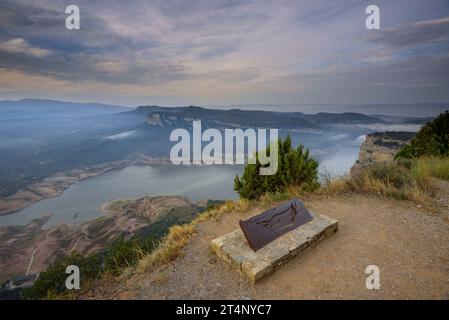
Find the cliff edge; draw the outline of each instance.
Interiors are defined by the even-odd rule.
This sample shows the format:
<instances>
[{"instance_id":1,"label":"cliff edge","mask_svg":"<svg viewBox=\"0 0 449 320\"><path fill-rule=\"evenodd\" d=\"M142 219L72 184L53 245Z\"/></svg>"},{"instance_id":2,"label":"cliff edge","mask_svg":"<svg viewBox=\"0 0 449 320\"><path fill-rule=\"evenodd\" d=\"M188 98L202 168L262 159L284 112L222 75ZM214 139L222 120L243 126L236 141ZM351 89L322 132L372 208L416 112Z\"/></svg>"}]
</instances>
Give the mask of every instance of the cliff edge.
<instances>
[{"instance_id":1,"label":"cliff edge","mask_svg":"<svg viewBox=\"0 0 449 320\"><path fill-rule=\"evenodd\" d=\"M415 132L402 132L392 131L390 132L375 132L367 135L365 140L362 144L360 148L359 156L354 165L351 169L351 173L358 169L363 168L374 163L384 163L393 161L396 154L402 147L409 143L416 134Z\"/></svg>"}]
</instances>

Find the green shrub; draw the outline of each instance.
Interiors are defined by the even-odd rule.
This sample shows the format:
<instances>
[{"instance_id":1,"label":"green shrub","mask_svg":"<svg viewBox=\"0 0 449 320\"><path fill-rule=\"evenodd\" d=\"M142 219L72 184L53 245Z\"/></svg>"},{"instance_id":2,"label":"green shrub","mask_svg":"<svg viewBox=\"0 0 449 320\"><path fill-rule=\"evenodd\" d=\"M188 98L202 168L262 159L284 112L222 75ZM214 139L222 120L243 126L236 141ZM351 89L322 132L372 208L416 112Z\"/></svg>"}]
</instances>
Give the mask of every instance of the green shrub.
<instances>
[{"instance_id":1,"label":"green shrub","mask_svg":"<svg viewBox=\"0 0 449 320\"><path fill-rule=\"evenodd\" d=\"M425 124L411 141L410 145L405 146L396 154L396 159L403 158L407 158L409 159L421 156L435 156L439 157L444 156L449 156L449 111L445 111L433 120Z\"/></svg>"},{"instance_id":2,"label":"green shrub","mask_svg":"<svg viewBox=\"0 0 449 320\"><path fill-rule=\"evenodd\" d=\"M104 268L105 272L109 272L114 275L117 275L124 268L136 265L140 258L147 253L151 252L154 248L155 240L150 237L136 237L129 240L125 240L122 238L119 239L112 244L106 252L104 256Z\"/></svg>"},{"instance_id":3,"label":"green shrub","mask_svg":"<svg viewBox=\"0 0 449 320\"><path fill-rule=\"evenodd\" d=\"M278 169L276 173L272 175L260 175L259 170L262 166L256 155L256 164L247 164L240 179L237 174L234 180L234 189L242 199L256 199L267 193L273 194L277 194L285 192L287 187L292 186L297 186L307 190L314 190L319 186L318 179L318 162L310 157L309 151L300 144L296 149L292 148L290 135L283 140L279 138L278 143ZM267 151L268 155L274 146L270 146Z\"/></svg>"},{"instance_id":4,"label":"green shrub","mask_svg":"<svg viewBox=\"0 0 449 320\"><path fill-rule=\"evenodd\" d=\"M92 279L99 277L101 270L101 258L97 255L83 256L77 253L72 253L61 260L51 265L43 272L41 272L39 277L31 288L25 289L22 293L22 297L26 299L42 299L60 294L65 291L66 291L65 282L68 275L65 272L67 266L72 265L78 266L80 271L80 283L81 285Z\"/></svg>"},{"instance_id":5,"label":"green shrub","mask_svg":"<svg viewBox=\"0 0 449 320\"><path fill-rule=\"evenodd\" d=\"M279 192L275 193L270 193L269 196L274 202L279 202L283 201L288 200L289 196L287 193L282 193Z\"/></svg>"},{"instance_id":6,"label":"green shrub","mask_svg":"<svg viewBox=\"0 0 449 320\"><path fill-rule=\"evenodd\" d=\"M152 237L135 236L128 240L125 240L121 237L113 242L108 248L100 252L86 256L77 253L73 253L58 261L49 266L45 271L41 272L39 277L31 288L25 289L22 293L23 299L43 299L56 297L66 292L65 282L68 275L65 272L67 266L72 265L78 266L80 271L80 284L81 286L95 279L101 278L105 274L118 275L125 267L135 266L144 255L149 253L155 248L156 239Z\"/></svg>"}]
</instances>

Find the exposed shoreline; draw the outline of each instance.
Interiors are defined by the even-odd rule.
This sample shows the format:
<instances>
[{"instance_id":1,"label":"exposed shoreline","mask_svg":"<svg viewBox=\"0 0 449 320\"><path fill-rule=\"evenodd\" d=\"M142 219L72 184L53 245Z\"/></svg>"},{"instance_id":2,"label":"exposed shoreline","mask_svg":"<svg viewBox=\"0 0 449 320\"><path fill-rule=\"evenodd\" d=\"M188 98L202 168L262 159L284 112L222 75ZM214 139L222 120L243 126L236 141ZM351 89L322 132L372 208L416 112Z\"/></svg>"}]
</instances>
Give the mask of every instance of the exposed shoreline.
<instances>
[{"instance_id":1,"label":"exposed shoreline","mask_svg":"<svg viewBox=\"0 0 449 320\"><path fill-rule=\"evenodd\" d=\"M170 164L169 159L160 157L155 158L151 157L142 156L134 160L125 160L115 161L89 167L73 169L65 172L59 172L38 182L32 184L18 191L14 194L8 197L0 198L0 216L10 215L21 211L33 204L45 199L53 198L60 195L68 188L75 183L86 179L101 175L110 171L123 169L132 165L153 165L158 164L165 165Z\"/></svg>"},{"instance_id":2,"label":"exposed shoreline","mask_svg":"<svg viewBox=\"0 0 449 320\"><path fill-rule=\"evenodd\" d=\"M110 211L107 209L110 204L110 202L106 202L102 204L99 208L99 211L100 209L103 213L108 214L113 212L111 211Z\"/></svg>"},{"instance_id":3,"label":"exposed shoreline","mask_svg":"<svg viewBox=\"0 0 449 320\"><path fill-rule=\"evenodd\" d=\"M98 209L104 213L106 215L110 214L114 214L121 213L121 211L119 210L115 210L110 207L113 203L116 203L122 201L131 202L137 200L135 199L116 199L106 202L104 202Z\"/></svg>"}]
</instances>

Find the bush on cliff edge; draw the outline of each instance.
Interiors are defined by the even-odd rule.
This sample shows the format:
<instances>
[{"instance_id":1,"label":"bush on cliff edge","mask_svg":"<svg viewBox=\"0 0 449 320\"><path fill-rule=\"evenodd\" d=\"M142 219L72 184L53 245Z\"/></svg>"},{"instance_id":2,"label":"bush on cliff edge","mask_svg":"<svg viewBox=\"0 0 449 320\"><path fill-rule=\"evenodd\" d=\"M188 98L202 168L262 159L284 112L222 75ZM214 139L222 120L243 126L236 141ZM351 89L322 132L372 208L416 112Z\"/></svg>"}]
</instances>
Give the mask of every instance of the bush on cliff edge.
<instances>
[{"instance_id":1,"label":"bush on cliff edge","mask_svg":"<svg viewBox=\"0 0 449 320\"><path fill-rule=\"evenodd\" d=\"M403 147L396 155L396 159L404 158L409 159L424 156L428 156L445 157L449 156L449 111L446 111L437 117L423 126L412 140L410 144Z\"/></svg>"},{"instance_id":2,"label":"bush on cliff edge","mask_svg":"<svg viewBox=\"0 0 449 320\"><path fill-rule=\"evenodd\" d=\"M262 165L256 158L256 164L247 164L241 178L236 176L234 182L234 189L242 199L256 199L266 194L276 194L284 192L290 186L300 187L306 190L313 190L319 187L318 178L318 162L310 157L309 151L300 144L295 150L292 146L290 135L283 140L279 138L278 143L278 169L276 173L272 175L260 175L259 170ZM267 151L269 153L271 148L269 147Z\"/></svg>"}]
</instances>

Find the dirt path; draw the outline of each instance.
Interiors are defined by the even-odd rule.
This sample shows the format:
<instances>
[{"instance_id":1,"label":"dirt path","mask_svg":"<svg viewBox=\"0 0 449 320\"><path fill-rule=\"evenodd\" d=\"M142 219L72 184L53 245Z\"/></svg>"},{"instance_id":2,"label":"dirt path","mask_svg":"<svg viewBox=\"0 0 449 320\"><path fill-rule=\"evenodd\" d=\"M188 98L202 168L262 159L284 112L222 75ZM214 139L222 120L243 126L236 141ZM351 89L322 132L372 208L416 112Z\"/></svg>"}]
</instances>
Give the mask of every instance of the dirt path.
<instances>
[{"instance_id":1,"label":"dirt path","mask_svg":"<svg viewBox=\"0 0 449 320\"><path fill-rule=\"evenodd\" d=\"M411 299L415 298L430 299L449 299L449 213L444 207L438 214L431 214L411 203L392 200L373 196L349 195L325 199L307 201L306 206L313 211L324 214L339 220L339 232L300 255L254 286L250 285L236 272L220 261L211 253L209 246L211 239L238 228L238 220L256 214L257 208L244 214L227 213L218 219L204 222L198 228L198 232L184 249L184 256L165 267L146 276L135 276L109 293L109 298L168 299L397 299ZM381 290L367 290L365 286L365 268L372 263L380 268Z\"/></svg>"}]
</instances>

